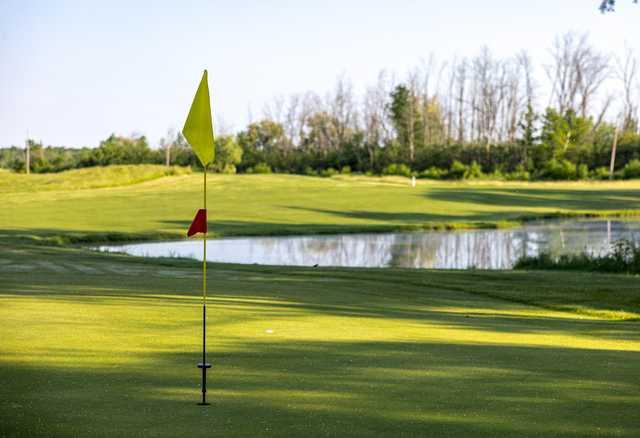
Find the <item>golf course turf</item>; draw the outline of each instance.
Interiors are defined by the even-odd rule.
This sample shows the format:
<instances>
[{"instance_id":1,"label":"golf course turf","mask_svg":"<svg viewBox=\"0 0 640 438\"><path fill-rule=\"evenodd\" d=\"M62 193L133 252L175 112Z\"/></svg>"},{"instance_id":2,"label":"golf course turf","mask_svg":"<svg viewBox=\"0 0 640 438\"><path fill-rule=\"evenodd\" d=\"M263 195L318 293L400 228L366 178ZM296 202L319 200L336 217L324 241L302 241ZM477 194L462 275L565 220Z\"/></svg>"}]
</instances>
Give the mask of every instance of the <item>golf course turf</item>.
<instances>
[{"instance_id":1,"label":"golf course turf","mask_svg":"<svg viewBox=\"0 0 640 438\"><path fill-rule=\"evenodd\" d=\"M579 272L457 271L291 267L210 264L208 310L209 407L199 407L200 265L184 259L147 259L91 251L78 243L182 236L201 201L201 175L151 166L125 166L45 175L0 175L0 437L231 436L613 436L636 437L640 430L640 277ZM281 175L212 175L209 180L209 227L216 236L374 231L402 229L513 226L524 218L568 215L632 215L640 212L640 181L607 183L453 183L420 181L414 190L405 179L343 176L328 179Z\"/></svg>"}]
</instances>

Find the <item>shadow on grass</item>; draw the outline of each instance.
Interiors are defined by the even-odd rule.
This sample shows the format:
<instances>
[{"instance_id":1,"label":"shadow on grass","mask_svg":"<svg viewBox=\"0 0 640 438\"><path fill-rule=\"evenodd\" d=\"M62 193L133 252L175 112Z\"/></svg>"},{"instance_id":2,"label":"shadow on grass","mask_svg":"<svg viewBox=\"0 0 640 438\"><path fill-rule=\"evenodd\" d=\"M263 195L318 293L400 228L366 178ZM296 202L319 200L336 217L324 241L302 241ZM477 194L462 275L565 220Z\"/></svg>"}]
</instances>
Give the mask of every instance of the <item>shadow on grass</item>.
<instances>
[{"instance_id":1,"label":"shadow on grass","mask_svg":"<svg viewBox=\"0 0 640 438\"><path fill-rule=\"evenodd\" d=\"M575 276L563 273L421 271L396 269L314 269L211 264L209 359L215 364L209 375L209 396L212 406L204 409L194 405L199 396L198 351L184 346L184 339L170 337L198 319L199 278L156 277L158 261L88 252L80 249L26 246L11 248L0 256L19 264L42 256L63 264L82 263L95 266L112 263L116 272L134 266L143 274L130 276L43 272L4 274L0 286L2 304L23 298L126 308L133 320L114 328L109 307L101 319L89 320L84 328L74 319L56 314L45 334L55 340L55 330L81 330L94 340L112 336L119 340L115 352L93 342L74 348L45 347L42 351L15 351L0 357L0 436L225 436L604 436L633 436L640 427L640 353L600 343L622 339L630 350L640 337L637 323L587 320L566 314L555 317L522 312L536 310L481 294L504 291L545 294L561 285L566 302L589 289L602 299L595 306L614 306L615 293L637 294L637 278L617 276ZM270 322L281 317L295 330L297 322L312 324L313 335L327 339L306 339L293 330L286 338L233 334L231 329L256 320ZM140 318L159 306L183 317ZM198 272L197 262L175 261L173 266L180 272ZM397 334L386 341L375 338L374 330L389 326ZM146 340L141 345L127 340L127 333ZM435 334L436 330L449 331L451 338ZM356 320L360 331L348 337ZM554 345L540 345L558 334ZM226 328L226 340L215 336ZM198 326L194 326L193 339L198 339ZM192 306L195 312L184 312L184 306ZM637 300L627 306L637 310ZM405 329L415 331L415 341Z\"/></svg>"},{"instance_id":2,"label":"shadow on grass","mask_svg":"<svg viewBox=\"0 0 640 438\"><path fill-rule=\"evenodd\" d=\"M605 276L593 277L591 282L598 294L597 300L584 302L586 295L581 284L566 285L564 302L554 302L552 297L538 302L528 296L528 289L533 287L541 297L561 283L571 281L571 274L555 273L542 277L536 272L483 273L447 271L419 271L413 270L274 267L222 264L209 264L210 277L208 304L218 316L233 311L235 316L224 320L230 324L238 324L244 317L248 320L325 316L402 321L407 324L507 334L517 333L530 335L568 333L572 335L609 339L640 340L637 323L582 318L570 312L572 302L591 308L594 313L623 309L631 314L638 314L636 281L633 277ZM113 270L103 275L85 275L38 272L26 284L19 273L4 283L1 292L4 297L37 297L58 302L79 303L90 306L121 306L138 305L145 308L187 306L197 307L200 303L200 275L159 277L154 272L154 264L139 258L99 255L93 262L116 263ZM188 261L176 261L176 272L198 272L200 264ZM566 305L566 312L555 315L534 314L535 306L560 309ZM112 273L132 269L130 265L139 265L138 275L118 276ZM607 287L618 292L603 300ZM522 301L515 300L513 291L522 290ZM511 291L510 295L500 296L501 289ZM222 324L221 318L215 318L216 324Z\"/></svg>"},{"instance_id":3,"label":"shadow on grass","mask_svg":"<svg viewBox=\"0 0 640 438\"><path fill-rule=\"evenodd\" d=\"M29 243L47 246L60 246L78 244L122 243L139 241L166 240L177 239L184 236L176 232L157 232L153 231L145 232L94 231L82 230L73 230L42 228L31 228L27 230L0 229L0 244L25 243Z\"/></svg>"},{"instance_id":4,"label":"shadow on grass","mask_svg":"<svg viewBox=\"0 0 640 438\"><path fill-rule=\"evenodd\" d=\"M640 209L640 190L611 189L605 190L600 188L588 189L578 189L516 188L502 189L498 188L486 189L462 190L454 188L433 188L424 194L425 198L444 201L481 205L523 208L551 208L561 210L592 210L596 211L613 210L625 210Z\"/></svg>"},{"instance_id":5,"label":"shadow on grass","mask_svg":"<svg viewBox=\"0 0 640 438\"><path fill-rule=\"evenodd\" d=\"M450 344L423 342L372 342L264 341L212 345L208 396L213 406L204 409L195 405L199 397L198 351L139 353L143 359L139 364L108 367L67 367L19 365L5 362L0 366L4 394L0 407L2 420L0 431L9 436L360 436L634 436L640 426L638 384L639 352L564 349L529 346ZM83 351L73 352L81 359Z\"/></svg>"},{"instance_id":6,"label":"shadow on grass","mask_svg":"<svg viewBox=\"0 0 640 438\"><path fill-rule=\"evenodd\" d=\"M404 227L400 224L359 224L311 223L258 222L248 221L224 221L209 219L209 233L215 236L225 237L228 236L277 236L323 234L337 234L372 233L387 232L405 229L415 229L408 225ZM191 222L178 220L164 220L162 223L186 230Z\"/></svg>"},{"instance_id":7,"label":"shadow on grass","mask_svg":"<svg viewBox=\"0 0 640 438\"><path fill-rule=\"evenodd\" d=\"M215 331L227 325L234 325L249 321L271 321L283 318L291 320L322 316L345 318L368 318L375 325L375 320L386 321L390 320L427 330L437 329L459 331L473 330L481 337L483 332L492 335L517 335L545 336L566 335L582 337L587 340L621 340L631 342L640 342L640 326L634 321L611 321L579 318L570 314L551 316L524 314L522 307L500 301L479 303L469 300L470 307L450 310L450 306L440 303L430 303L420 310L401 306L326 304L287 300L276 301L269 295L239 296L218 294L207 298L207 306L216 316L211 318L211 328ZM151 294L125 294L111 293L104 295L88 292L64 295L46 294L46 298L57 303L64 302L86 305L88 310L93 306L142 306L146 309L185 306L200 309L200 297L196 295L189 297L180 297ZM163 328L179 328L174 321L158 325Z\"/></svg>"},{"instance_id":8,"label":"shadow on grass","mask_svg":"<svg viewBox=\"0 0 640 438\"><path fill-rule=\"evenodd\" d=\"M402 225L411 226L411 224L416 225L422 225L422 228L454 228L457 222L459 227L466 225L481 228L496 228L495 221L497 217L495 213L484 213L466 214L463 216L453 216L449 214L437 214L418 212L390 212L355 210L336 210L290 206L285 206L285 208L323 214L337 217L353 219L394 223L397 228L402 229Z\"/></svg>"}]
</instances>

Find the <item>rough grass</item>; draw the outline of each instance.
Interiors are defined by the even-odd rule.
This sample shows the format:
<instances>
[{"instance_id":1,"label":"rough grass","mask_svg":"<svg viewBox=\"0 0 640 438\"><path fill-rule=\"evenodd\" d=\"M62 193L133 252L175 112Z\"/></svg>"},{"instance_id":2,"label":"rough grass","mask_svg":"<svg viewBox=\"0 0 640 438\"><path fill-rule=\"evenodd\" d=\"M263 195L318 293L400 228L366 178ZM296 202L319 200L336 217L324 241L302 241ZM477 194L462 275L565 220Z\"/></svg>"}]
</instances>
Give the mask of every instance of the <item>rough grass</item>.
<instances>
[{"instance_id":1,"label":"rough grass","mask_svg":"<svg viewBox=\"0 0 640 438\"><path fill-rule=\"evenodd\" d=\"M637 277L573 273L429 271L392 269L328 269L210 265L208 346L213 367L209 375L209 408L197 407L199 375L195 365L200 359L200 271L197 262L178 260L147 260L67 248L23 245L4 247L0 259L0 382L0 436L23 437L202 436L552 436L557 437L636 436L640 423L640 333L638 322L611 319L640 317Z\"/></svg>"}]
</instances>

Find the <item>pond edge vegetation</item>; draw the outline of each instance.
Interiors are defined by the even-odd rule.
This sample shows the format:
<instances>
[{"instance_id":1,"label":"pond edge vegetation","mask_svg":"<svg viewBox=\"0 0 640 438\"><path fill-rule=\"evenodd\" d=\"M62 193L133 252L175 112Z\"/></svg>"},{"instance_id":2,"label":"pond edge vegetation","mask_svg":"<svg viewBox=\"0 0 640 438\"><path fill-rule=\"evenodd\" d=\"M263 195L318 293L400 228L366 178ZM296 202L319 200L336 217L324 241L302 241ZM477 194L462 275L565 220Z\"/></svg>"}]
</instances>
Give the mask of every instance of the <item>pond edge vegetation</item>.
<instances>
[{"instance_id":1,"label":"pond edge vegetation","mask_svg":"<svg viewBox=\"0 0 640 438\"><path fill-rule=\"evenodd\" d=\"M634 274L640 274L640 246L632 241L626 240L620 240L612 243L612 250L610 254L600 255L594 255L586 253L576 254L567 254L554 257L548 253L542 253L536 256L528 256L520 258L516 263L513 270L549 270L582 271Z\"/></svg>"}]
</instances>

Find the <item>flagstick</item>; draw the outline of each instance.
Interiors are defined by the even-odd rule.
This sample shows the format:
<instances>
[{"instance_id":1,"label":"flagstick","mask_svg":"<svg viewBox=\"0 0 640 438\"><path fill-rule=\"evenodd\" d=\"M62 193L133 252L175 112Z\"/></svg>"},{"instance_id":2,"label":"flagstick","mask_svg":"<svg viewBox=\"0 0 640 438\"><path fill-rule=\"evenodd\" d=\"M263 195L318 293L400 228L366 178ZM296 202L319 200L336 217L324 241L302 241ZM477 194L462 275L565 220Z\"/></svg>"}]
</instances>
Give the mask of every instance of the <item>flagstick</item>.
<instances>
[{"instance_id":1,"label":"flagstick","mask_svg":"<svg viewBox=\"0 0 640 438\"><path fill-rule=\"evenodd\" d=\"M206 401L206 370L211 367L211 364L206 363L206 297L207 293L206 280L207 275L206 274L207 258L206 254L207 232L207 228L205 228L203 243L203 263L202 267L203 275L202 277L203 281L202 285L203 289L202 302L203 315L202 316L203 320L202 322L203 326L202 331L203 338L202 339L202 363L198 363L198 368L202 368L202 382L201 386L202 392L202 401L198 405L210 405ZM207 176L206 165L204 167L204 202L205 216L206 214L206 180Z\"/></svg>"}]
</instances>

